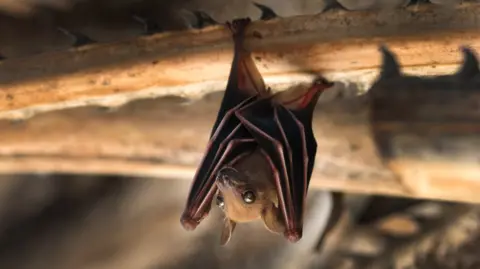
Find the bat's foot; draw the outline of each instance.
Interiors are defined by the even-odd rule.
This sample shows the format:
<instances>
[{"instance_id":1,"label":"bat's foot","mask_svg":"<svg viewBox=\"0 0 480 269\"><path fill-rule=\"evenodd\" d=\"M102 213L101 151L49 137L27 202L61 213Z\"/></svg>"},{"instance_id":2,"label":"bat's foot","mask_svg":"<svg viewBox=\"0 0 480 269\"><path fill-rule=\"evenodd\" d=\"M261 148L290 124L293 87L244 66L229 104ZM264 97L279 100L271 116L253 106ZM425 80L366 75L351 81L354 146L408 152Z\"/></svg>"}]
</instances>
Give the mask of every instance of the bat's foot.
<instances>
[{"instance_id":1,"label":"bat's foot","mask_svg":"<svg viewBox=\"0 0 480 269\"><path fill-rule=\"evenodd\" d=\"M183 214L180 220L181 224L185 230L190 231L191 231L195 230L199 223L199 222L195 220L190 216L187 214Z\"/></svg>"},{"instance_id":2,"label":"bat's foot","mask_svg":"<svg viewBox=\"0 0 480 269\"><path fill-rule=\"evenodd\" d=\"M301 229L297 229L295 230L289 230L285 231L284 236L287 240L293 243L297 242L301 239L302 235L302 231Z\"/></svg>"},{"instance_id":3,"label":"bat's foot","mask_svg":"<svg viewBox=\"0 0 480 269\"><path fill-rule=\"evenodd\" d=\"M236 19L231 22L227 22L226 25L227 27L231 32L234 37L235 40L239 40L243 39L245 32L246 27L251 23L251 19L249 18L244 18L240 19Z\"/></svg>"}]
</instances>

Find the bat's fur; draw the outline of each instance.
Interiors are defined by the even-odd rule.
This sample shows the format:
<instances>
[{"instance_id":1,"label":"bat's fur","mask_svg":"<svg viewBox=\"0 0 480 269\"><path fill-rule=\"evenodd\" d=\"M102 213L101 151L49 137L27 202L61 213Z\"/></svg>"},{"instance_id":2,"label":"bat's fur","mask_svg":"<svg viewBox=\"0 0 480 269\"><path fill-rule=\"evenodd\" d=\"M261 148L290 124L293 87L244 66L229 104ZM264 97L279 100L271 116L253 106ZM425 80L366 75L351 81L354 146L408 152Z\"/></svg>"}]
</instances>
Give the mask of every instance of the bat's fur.
<instances>
[{"instance_id":1,"label":"bat's fur","mask_svg":"<svg viewBox=\"0 0 480 269\"><path fill-rule=\"evenodd\" d=\"M216 196L222 198L224 203L223 208L225 215L225 225L222 232L222 244L226 244L230 238L237 223L242 222L249 222L261 218L267 229L272 232L281 233L284 231L285 227L278 204L278 198L272 173L261 151L257 150L243 159L231 167L227 167L227 172L219 171L219 176L216 183L219 189L219 194ZM255 197L253 203L249 204L245 203L242 198L242 192L251 191ZM226 174L231 168L233 173Z\"/></svg>"}]
</instances>

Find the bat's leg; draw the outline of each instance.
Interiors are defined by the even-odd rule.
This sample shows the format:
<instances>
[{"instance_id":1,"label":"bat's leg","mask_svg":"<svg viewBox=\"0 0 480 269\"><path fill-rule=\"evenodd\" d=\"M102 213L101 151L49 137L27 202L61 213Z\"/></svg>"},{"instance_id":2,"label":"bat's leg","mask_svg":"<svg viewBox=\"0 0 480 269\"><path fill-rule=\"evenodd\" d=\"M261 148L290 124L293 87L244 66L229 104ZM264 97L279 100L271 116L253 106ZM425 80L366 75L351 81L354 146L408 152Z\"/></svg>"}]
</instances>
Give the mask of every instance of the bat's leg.
<instances>
[{"instance_id":1,"label":"bat's leg","mask_svg":"<svg viewBox=\"0 0 480 269\"><path fill-rule=\"evenodd\" d=\"M253 60L250 52L245 49L244 44L245 35L247 27L250 23L250 19L238 19L226 24L226 27L230 30L234 43L234 57L231 68L226 90L222 102L219 114L225 113L228 108L235 106L240 102L248 97L257 95L264 96L269 95L269 91L266 89L264 81Z\"/></svg>"}]
</instances>

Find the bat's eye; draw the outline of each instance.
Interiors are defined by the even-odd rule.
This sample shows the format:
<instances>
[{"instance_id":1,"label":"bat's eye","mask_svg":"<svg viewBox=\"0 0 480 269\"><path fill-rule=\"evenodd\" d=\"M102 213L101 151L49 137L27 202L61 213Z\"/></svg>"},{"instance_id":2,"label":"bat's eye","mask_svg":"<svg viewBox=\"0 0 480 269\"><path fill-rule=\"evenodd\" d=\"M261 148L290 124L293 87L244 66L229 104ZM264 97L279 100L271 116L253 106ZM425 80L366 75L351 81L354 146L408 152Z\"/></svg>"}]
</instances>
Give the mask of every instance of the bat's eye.
<instances>
[{"instance_id":1,"label":"bat's eye","mask_svg":"<svg viewBox=\"0 0 480 269\"><path fill-rule=\"evenodd\" d=\"M255 196L254 192L250 191L245 191L242 195L242 197L245 203L250 204L254 202L255 202L256 197Z\"/></svg>"},{"instance_id":2,"label":"bat's eye","mask_svg":"<svg viewBox=\"0 0 480 269\"><path fill-rule=\"evenodd\" d=\"M219 195L217 195L216 199L216 203L219 208L223 210L225 205L223 197Z\"/></svg>"}]
</instances>

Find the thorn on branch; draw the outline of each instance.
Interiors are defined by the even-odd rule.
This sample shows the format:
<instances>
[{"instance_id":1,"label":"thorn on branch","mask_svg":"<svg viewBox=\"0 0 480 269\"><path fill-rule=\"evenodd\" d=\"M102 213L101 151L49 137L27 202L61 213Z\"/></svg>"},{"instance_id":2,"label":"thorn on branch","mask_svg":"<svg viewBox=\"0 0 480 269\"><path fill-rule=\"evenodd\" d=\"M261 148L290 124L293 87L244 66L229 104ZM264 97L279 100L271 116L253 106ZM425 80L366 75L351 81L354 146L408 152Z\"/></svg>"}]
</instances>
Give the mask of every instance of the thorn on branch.
<instances>
[{"instance_id":1,"label":"thorn on branch","mask_svg":"<svg viewBox=\"0 0 480 269\"><path fill-rule=\"evenodd\" d=\"M83 34L79 32L73 31L68 30L62 27L57 27L58 30L64 34L68 36L74 40L73 47L79 47L94 43L96 43L96 41Z\"/></svg>"},{"instance_id":2,"label":"thorn on branch","mask_svg":"<svg viewBox=\"0 0 480 269\"><path fill-rule=\"evenodd\" d=\"M150 35L158 33L165 31L164 30L157 22L148 18L143 17L138 15L134 15L132 16L135 21L143 25L144 31L144 35Z\"/></svg>"},{"instance_id":3,"label":"thorn on branch","mask_svg":"<svg viewBox=\"0 0 480 269\"><path fill-rule=\"evenodd\" d=\"M254 2L253 3L254 5L261 10L262 13L260 19L263 20L270 20L279 17L272 9L264 5Z\"/></svg>"},{"instance_id":4,"label":"thorn on branch","mask_svg":"<svg viewBox=\"0 0 480 269\"><path fill-rule=\"evenodd\" d=\"M202 11L193 11L192 13L194 14L197 21L197 25L194 26L194 28L201 29L210 26L214 25L218 25L219 23L216 21L209 15L206 12Z\"/></svg>"}]
</instances>

